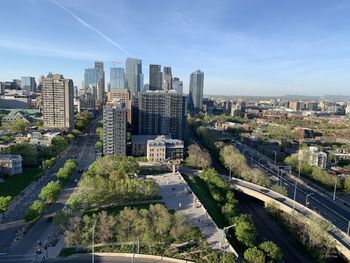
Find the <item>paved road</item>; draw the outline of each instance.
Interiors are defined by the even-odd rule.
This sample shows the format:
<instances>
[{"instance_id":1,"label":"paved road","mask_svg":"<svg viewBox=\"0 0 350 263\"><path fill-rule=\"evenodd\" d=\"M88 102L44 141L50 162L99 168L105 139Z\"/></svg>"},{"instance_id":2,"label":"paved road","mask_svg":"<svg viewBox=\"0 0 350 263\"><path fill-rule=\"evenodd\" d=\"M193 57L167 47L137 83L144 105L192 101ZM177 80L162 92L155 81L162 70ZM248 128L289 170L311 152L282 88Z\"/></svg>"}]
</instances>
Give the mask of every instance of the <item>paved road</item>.
<instances>
[{"instance_id":1,"label":"paved road","mask_svg":"<svg viewBox=\"0 0 350 263\"><path fill-rule=\"evenodd\" d=\"M305 205L306 201L306 196L312 193L308 199L308 207L327 219L337 227L346 233L348 231L350 216L349 208L338 202L333 201L326 189L323 193L320 189L309 182L305 183L301 178L299 179L294 175L280 169L278 169L278 164L276 165L267 157L247 146L239 142L235 142L235 146L243 152L250 161L250 165L256 165L262 169L276 181L276 179L288 189L288 198L294 199L294 193L297 204ZM350 241L337 233L333 233L336 238L348 248L350 249ZM297 189L295 186L297 181Z\"/></svg>"},{"instance_id":2,"label":"paved road","mask_svg":"<svg viewBox=\"0 0 350 263\"><path fill-rule=\"evenodd\" d=\"M87 168L91 162L95 160L95 151L94 146L98 138L96 135L92 135L96 128L97 120L94 120L86 130L87 134L86 136L82 136L74 144L70 146L67 152L56 164L50 171L50 175L47 175L45 178L32 193L30 196L30 201L26 200L19 211L22 211L7 217L5 221L0 224L0 263L3 257L2 253L9 255L15 255L32 254L35 250L36 242L39 240L45 241L48 237L48 235L52 236L54 228L52 224L46 222L47 217L53 214L64 206L65 203L75 188L76 184L74 180L80 178L81 173L77 172L72 177L61 194L56 203L49 207L42 218L36 222L34 226L20 239L16 243L12 243L16 236L16 231L20 231L25 225L23 218L27 207L35 200L42 187L46 185L48 181L50 181L54 179L53 173L57 171L63 165L66 160L75 156L78 163L78 170Z\"/></svg>"}]
</instances>

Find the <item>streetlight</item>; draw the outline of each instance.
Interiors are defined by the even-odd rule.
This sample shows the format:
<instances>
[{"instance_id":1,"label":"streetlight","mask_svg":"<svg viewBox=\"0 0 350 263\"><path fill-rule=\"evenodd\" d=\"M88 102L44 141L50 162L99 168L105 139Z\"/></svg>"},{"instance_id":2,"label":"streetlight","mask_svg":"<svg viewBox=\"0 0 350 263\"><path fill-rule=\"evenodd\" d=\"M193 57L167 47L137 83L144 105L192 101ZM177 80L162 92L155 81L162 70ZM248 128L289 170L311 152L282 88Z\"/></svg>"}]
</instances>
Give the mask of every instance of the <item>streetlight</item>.
<instances>
[{"instance_id":1,"label":"streetlight","mask_svg":"<svg viewBox=\"0 0 350 263\"><path fill-rule=\"evenodd\" d=\"M274 151L275 157L275 166L277 163L277 153L278 152Z\"/></svg>"},{"instance_id":2,"label":"streetlight","mask_svg":"<svg viewBox=\"0 0 350 263\"><path fill-rule=\"evenodd\" d=\"M309 193L311 194L307 194L306 197L305 205L307 208L308 202L308 198L315 193Z\"/></svg>"},{"instance_id":3,"label":"streetlight","mask_svg":"<svg viewBox=\"0 0 350 263\"><path fill-rule=\"evenodd\" d=\"M231 228L236 226L236 224L232 224L234 225L231 225L227 227L225 227L219 232L221 237L224 250L224 251L223 255L225 255L226 251L226 235L225 231L226 231ZM223 256L223 261L224 263L224 258L226 257Z\"/></svg>"},{"instance_id":4,"label":"streetlight","mask_svg":"<svg viewBox=\"0 0 350 263\"><path fill-rule=\"evenodd\" d=\"M294 197L293 200L293 212L295 210L296 198L297 189L297 185L298 181L295 181Z\"/></svg>"},{"instance_id":5,"label":"streetlight","mask_svg":"<svg viewBox=\"0 0 350 263\"><path fill-rule=\"evenodd\" d=\"M335 183L333 197L333 201L337 200L336 199L336 192L337 184L337 180L336 178Z\"/></svg>"},{"instance_id":6,"label":"streetlight","mask_svg":"<svg viewBox=\"0 0 350 263\"><path fill-rule=\"evenodd\" d=\"M95 232L95 228L96 224L94 224L92 228L92 263L96 262L94 260L94 242Z\"/></svg>"}]
</instances>

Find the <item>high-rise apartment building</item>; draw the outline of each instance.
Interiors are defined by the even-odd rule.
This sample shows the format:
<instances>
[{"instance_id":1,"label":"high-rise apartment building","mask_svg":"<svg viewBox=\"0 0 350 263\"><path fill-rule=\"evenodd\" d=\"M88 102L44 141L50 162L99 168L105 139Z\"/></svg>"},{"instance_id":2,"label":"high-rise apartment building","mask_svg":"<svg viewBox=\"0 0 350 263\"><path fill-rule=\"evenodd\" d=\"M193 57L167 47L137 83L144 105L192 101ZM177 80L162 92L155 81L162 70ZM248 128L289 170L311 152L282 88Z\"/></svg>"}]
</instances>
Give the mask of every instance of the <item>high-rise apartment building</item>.
<instances>
[{"instance_id":1,"label":"high-rise apartment building","mask_svg":"<svg viewBox=\"0 0 350 263\"><path fill-rule=\"evenodd\" d=\"M164 67L163 70L163 75L162 82L163 80L162 86L163 84L162 88L164 91L168 91L172 89L172 74L171 67Z\"/></svg>"},{"instance_id":2,"label":"high-rise apartment building","mask_svg":"<svg viewBox=\"0 0 350 263\"><path fill-rule=\"evenodd\" d=\"M73 86L73 81L70 79L65 79L62 75L49 73L47 77L43 80L42 93L43 115L44 126L52 128L55 128L67 130L72 129L74 126L73 98L74 97Z\"/></svg>"},{"instance_id":3,"label":"high-rise apartment building","mask_svg":"<svg viewBox=\"0 0 350 263\"><path fill-rule=\"evenodd\" d=\"M199 70L194 71L196 72L191 73L190 77L189 94L189 106L192 111L196 113L198 113L202 108L203 91L204 83L204 72L203 72Z\"/></svg>"},{"instance_id":4,"label":"high-rise apartment building","mask_svg":"<svg viewBox=\"0 0 350 263\"><path fill-rule=\"evenodd\" d=\"M301 101L290 101L289 108L290 108L295 111L300 111L302 110L303 102Z\"/></svg>"},{"instance_id":5,"label":"high-rise apartment building","mask_svg":"<svg viewBox=\"0 0 350 263\"><path fill-rule=\"evenodd\" d=\"M127 110L127 122L131 125L132 118L131 113L131 101L129 93L127 89L118 89L108 92L108 102L114 102L121 101L125 103L125 107Z\"/></svg>"},{"instance_id":6,"label":"high-rise apartment building","mask_svg":"<svg viewBox=\"0 0 350 263\"><path fill-rule=\"evenodd\" d=\"M125 66L125 88L129 91L131 96L142 90L143 85L142 62L140 59L132 58L127 58Z\"/></svg>"},{"instance_id":7,"label":"high-rise apartment building","mask_svg":"<svg viewBox=\"0 0 350 263\"><path fill-rule=\"evenodd\" d=\"M29 93L32 92L36 92L36 90L37 86L36 81L34 77L27 76L29 77L21 77L21 86L22 90L24 90Z\"/></svg>"},{"instance_id":8,"label":"high-rise apartment building","mask_svg":"<svg viewBox=\"0 0 350 263\"><path fill-rule=\"evenodd\" d=\"M111 68L110 71L110 87L109 91L114 91L117 89L124 89L125 87L125 76L124 69L122 68Z\"/></svg>"},{"instance_id":9,"label":"high-rise apartment building","mask_svg":"<svg viewBox=\"0 0 350 263\"><path fill-rule=\"evenodd\" d=\"M127 136L126 127L127 113L124 102L109 102L104 106L103 113L103 155L126 156L126 150Z\"/></svg>"},{"instance_id":10,"label":"high-rise apartment building","mask_svg":"<svg viewBox=\"0 0 350 263\"><path fill-rule=\"evenodd\" d=\"M177 93L182 94L183 92L183 80L182 82L179 78L175 77L174 77L172 81L172 90L176 91Z\"/></svg>"},{"instance_id":11,"label":"high-rise apartment building","mask_svg":"<svg viewBox=\"0 0 350 263\"><path fill-rule=\"evenodd\" d=\"M186 97L175 92L153 91L141 92L134 101L133 106L137 108L137 112L132 113L138 116L132 120L138 121L138 125L137 129L139 135L171 135L171 138L178 139L182 139L185 127L186 105ZM135 105L136 101L137 105Z\"/></svg>"},{"instance_id":12,"label":"high-rise apartment building","mask_svg":"<svg viewBox=\"0 0 350 263\"><path fill-rule=\"evenodd\" d=\"M162 78L161 65L150 64L149 69L149 90L154 91L158 90L162 90Z\"/></svg>"},{"instance_id":13,"label":"high-rise apartment building","mask_svg":"<svg viewBox=\"0 0 350 263\"><path fill-rule=\"evenodd\" d=\"M103 62L97 61L95 63L95 68L91 68L85 69L84 78L84 88L86 91L89 87L93 86L97 87L96 98L100 103L104 103L105 91L105 75L103 66Z\"/></svg>"}]
</instances>

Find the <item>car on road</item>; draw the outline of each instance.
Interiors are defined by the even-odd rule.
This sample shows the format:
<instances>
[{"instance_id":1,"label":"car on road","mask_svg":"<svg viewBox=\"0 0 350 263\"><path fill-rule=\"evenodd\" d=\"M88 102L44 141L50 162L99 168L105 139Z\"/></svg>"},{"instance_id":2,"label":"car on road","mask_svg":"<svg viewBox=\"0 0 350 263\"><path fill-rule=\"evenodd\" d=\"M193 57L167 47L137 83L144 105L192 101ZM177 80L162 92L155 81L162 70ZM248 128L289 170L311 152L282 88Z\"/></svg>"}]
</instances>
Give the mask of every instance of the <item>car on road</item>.
<instances>
[{"instance_id":1,"label":"car on road","mask_svg":"<svg viewBox=\"0 0 350 263\"><path fill-rule=\"evenodd\" d=\"M78 183L78 179L74 179L74 183Z\"/></svg>"},{"instance_id":2,"label":"car on road","mask_svg":"<svg viewBox=\"0 0 350 263\"><path fill-rule=\"evenodd\" d=\"M53 216L49 216L49 218L48 216L46 221L49 223L51 223L53 220Z\"/></svg>"}]
</instances>

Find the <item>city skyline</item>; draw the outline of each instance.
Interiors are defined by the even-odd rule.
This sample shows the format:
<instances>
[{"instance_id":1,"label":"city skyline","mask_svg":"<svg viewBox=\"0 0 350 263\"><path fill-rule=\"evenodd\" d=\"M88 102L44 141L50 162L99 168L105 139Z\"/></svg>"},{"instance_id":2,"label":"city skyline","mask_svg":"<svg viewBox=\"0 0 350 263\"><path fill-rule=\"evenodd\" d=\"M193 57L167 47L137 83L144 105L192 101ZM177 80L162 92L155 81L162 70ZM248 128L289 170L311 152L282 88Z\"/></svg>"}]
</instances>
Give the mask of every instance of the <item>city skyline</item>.
<instances>
[{"instance_id":1,"label":"city skyline","mask_svg":"<svg viewBox=\"0 0 350 263\"><path fill-rule=\"evenodd\" d=\"M346 56L348 52L347 39L347 26L350 20L347 15L350 9L350 3L346 1L310 1L306 3L299 1L284 3L272 1L267 4L256 1L223 1L217 6L214 1L191 2L177 1L176 6L160 5L158 0L147 4L141 1L102 1L97 4L93 1L41 0L29 0L25 1L1 1L0 6L4 13L4 21L11 21L11 25L1 28L0 54L5 62L0 68L0 79L4 81L23 76L38 76L50 72L59 72L71 79L80 87L83 79L84 69L90 67L94 60L102 60L105 64L106 79L109 79L109 69L112 65L112 61L120 61L123 66L127 57L134 57L142 60L145 80L147 80L149 63L172 67L173 75L184 81L184 92L188 93L190 73L197 69L203 70L206 75L204 94L233 95L257 95L278 96L290 94L307 95L321 95L331 94L350 95L347 76L350 68L350 63ZM16 19L11 18L12 10L16 10ZM164 39L164 31L168 37Z\"/></svg>"}]
</instances>

